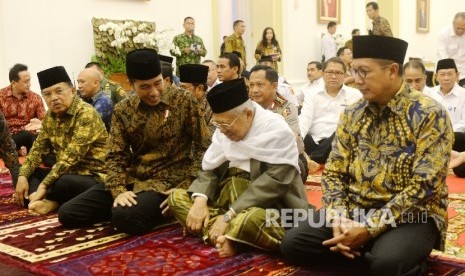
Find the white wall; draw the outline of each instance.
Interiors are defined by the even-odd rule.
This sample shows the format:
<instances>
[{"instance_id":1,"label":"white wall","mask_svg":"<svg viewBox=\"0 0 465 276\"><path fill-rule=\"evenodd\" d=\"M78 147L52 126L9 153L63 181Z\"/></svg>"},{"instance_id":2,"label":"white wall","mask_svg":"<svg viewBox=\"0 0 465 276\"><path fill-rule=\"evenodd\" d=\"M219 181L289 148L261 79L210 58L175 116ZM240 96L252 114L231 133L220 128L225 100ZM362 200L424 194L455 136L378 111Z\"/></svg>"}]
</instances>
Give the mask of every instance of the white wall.
<instances>
[{"instance_id":1,"label":"white wall","mask_svg":"<svg viewBox=\"0 0 465 276\"><path fill-rule=\"evenodd\" d=\"M194 1L172 0L167 1L163 0L62 0L0 0L0 88L9 84L8 77L9 68L16 63L23 63L29 66L32 78L32 90L38 92L39 88L36 73L51 66L63 65L71 76L76 77L94 53L93 36L91 17L98 17L116 19L128 19L154 21L157 25L157 29L173 28L175 34L183 32L182 26L184 17L191 16L196 20L196 33L202 37L207 49L211 48L212 43L211 8L211 0L198 0ZM211 58L209 52L206 58ZM181 9L185 12L177 12Z\"/></svg>"},{"instance_id":2,"label":"white wall","mask_svg":"<svg viewBox=\"0 0 465 276\"><path fill-rule=\"evenodd\" d=\"M437 38L442 29L452 25L453 18L457 12L461 11L461 12L465 11L465 1L449 0L444 0L436 1L430 0L430 29L428 33L420 33L416 32L416 0L404 0L400 2L402 5L399 14L400 22L399 37L409 42L407 57L419 57L429 61L436 62L437 60L436 52Z\"/></svg>"},{"instance_id":3,"label":"white wall","mask_svg":"<svg viewBox=\"0 0 465 276\"><path fill-rule=\"evenodd\" d=\"M309 62L315 60L321 61L321 34L326 31L327 23L318 23L317 18L317 0L287 0L283 2L283 37L282 41L283 47L283 55L285 56L284 67L284 74L287 80L293 84L299 84L306 81L306 69ZM338 25L336 33L341 34L347 39L350 39L352 29L357 28L361 30L362 34L366 34L365 22L366 18L365 11L365 2L358 0L343 0L341 4L341 24Z\"/></svg>"}]
</instances>

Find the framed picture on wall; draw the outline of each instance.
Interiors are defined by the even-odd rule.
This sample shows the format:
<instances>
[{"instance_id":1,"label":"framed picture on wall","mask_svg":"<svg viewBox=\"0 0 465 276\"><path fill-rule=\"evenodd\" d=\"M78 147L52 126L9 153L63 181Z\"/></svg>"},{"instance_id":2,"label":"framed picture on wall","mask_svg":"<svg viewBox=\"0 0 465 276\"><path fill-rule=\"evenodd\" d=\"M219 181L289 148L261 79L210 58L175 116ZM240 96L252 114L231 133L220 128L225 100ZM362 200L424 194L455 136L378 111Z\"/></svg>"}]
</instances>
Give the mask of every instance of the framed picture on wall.
<instances>
[{"instance_id":1,"label":"framed picture on wall","mask_svg":"<svg viewBox=\"0 0 465 276\"><path fill-rule=\"evenodd\" d=\"M417 32L429 32L430 16L430 1L432 0L417 0L417 16L416 14L417 20L417 25L416 23L417 28Z\"/></svg>"},{"instance_id":2,"label":"framed picture on wall","mask_svg":"<svg viewBox=\"0 0 465 276\"><path fill-rule=\"evenodd\" d=\"M317 0L318 4L318 22L322 23L326 23L331 21L335 21L336 23L340 24L341 17L340 15L341 5L341 1L339 0Z\"/></svg>"}]
</instances>

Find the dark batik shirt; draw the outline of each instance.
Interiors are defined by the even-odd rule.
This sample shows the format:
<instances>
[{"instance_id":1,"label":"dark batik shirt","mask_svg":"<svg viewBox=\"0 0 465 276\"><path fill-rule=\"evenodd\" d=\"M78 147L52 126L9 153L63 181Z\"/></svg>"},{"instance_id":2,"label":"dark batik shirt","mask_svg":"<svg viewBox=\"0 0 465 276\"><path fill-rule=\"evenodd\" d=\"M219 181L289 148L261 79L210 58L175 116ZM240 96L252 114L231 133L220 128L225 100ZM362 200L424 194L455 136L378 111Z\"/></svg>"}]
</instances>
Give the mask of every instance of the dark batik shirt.
<instances>
[{"instance_id":1,"label":"dark batik shirt","mask_svg":"<svg viewBox=\"0 0 465 276\"><path fill-rule=\"evenodd\" d=\"M3 113L0 112L0 157L4 162L6 167L9 169L12 176L13 182L14 187L16 187L18 176L19 166L18 157L15 144L10 135L9 129Z\"/></svg>"},{"instance_id":2,"label":"dark batik shirt","mask_svg":"<svg viewBox=\"0 0 465 276\"><path fill-rule=\"evenodd\" d=\"M191 93L185 93L175 87L166 87L162 94L161 102L155 106L148 106L136 95L116 105L114 110L109 140L109 153L107 158L108 172L106 187L115 198L120 194L127 191L126 184L134 184L133 192L148 191L148 190L161 191L176 187L187 188L195 178L200 167L203 154L208 147L211 139L211 133L207 126L199 105Z\"/></svg>"},{"instance_id":3,"label":"dark batik shirt","mask_svg":"<svg viewBox=\"0 0 465 276\"><path fill-rule=\"evenodd\" d=\"M29 178L34 171L41 163L43 157L52 152L56 157L57 161L48 174L41 183L48 187L64 174L76 174L93 176L97 181L103 182L106 175L105 157L107 150L107 141L108 135L100 116L94 108L82 101L79 97L75 96L70 107L63 116L58 116L52 112L48 111L42 123L42 128L28 155L20 170L20 175Z\"/></svg>"},{"instance_id":4,"label":"dark batik shirt","mask_svg":"<svg viewBox=\"0 0 465 276\"><path fill-rule=\"evenodd\" d=\"M373 210L371 217L374 226L366 226L373 238L379 235L392 226L384 223L386 214L393 216L395 223L409 222L409 218L417 218L419 214L425 214L434 220L441 236L439 248L443 250L447 228L448 189L445 183L453 140L453 133L451 123L446 111L437 102L417 91L410 90L404 85L383 110L365 101L360 101L346 109L342 115L337 129L332 151L330 155L322 177L323 199L324 206L329 209L339 209L346 210L350 216L356 209Z\"/></svg>"}]
</instances>

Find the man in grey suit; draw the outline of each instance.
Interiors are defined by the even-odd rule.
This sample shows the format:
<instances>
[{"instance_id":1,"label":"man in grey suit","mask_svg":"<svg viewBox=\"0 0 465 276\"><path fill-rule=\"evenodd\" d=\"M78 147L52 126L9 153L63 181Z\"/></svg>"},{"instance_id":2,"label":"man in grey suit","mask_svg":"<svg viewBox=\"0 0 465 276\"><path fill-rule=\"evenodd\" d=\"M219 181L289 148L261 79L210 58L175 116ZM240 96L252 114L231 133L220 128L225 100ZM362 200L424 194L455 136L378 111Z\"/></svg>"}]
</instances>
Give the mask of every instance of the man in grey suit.
<instances>
[{"instance_id":1,"label":"man in grey suit","mask_svg":"<svg viewBox=\"0 0 465 276\"><path fill-rule=\"evenodd\" d=\"M279 115L265 109L250 100L243 78L216 85L206 96L213 112L212 123L217 128L212 138L212 143L204 155L202 162L202 169L188 190L176 190L168 199L169 209L188 232L201 235L204 240L215 246L222 257L230 257L246 245L269 251L277 251L281 240L285 232L282 221L277 222L276 217L284 208L291 212L296 208L307 211L310 207L306 199L305 191L299 172L297 144L293 133L283 118ZM270 213L273 209L274 213L275 223L270 222Z\"/></svg>"}]
</instances>

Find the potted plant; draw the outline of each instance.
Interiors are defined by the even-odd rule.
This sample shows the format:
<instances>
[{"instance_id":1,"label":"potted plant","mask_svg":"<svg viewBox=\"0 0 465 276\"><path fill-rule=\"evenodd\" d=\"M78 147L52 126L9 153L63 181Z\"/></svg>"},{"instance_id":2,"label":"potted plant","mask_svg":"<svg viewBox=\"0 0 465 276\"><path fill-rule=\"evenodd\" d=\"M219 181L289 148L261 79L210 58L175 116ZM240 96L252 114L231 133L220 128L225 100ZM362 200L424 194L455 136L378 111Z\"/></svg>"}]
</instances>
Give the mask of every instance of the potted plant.
<instances>
[{"instance_id":1,"label":"potted plant","mask_svg":"<svg viewBox=\"0 0 465 276\"><path fill-rule=\"evenodd\" d=\"M150 48L158 50L157 43L157 39L155 29L155 23L142 21L128 20L113 20L109 19L93 18L92 20L94 35L95 54L92 59L99 62L107 77L115 73L126 73L125 60L126 54L134 49L143 48Z\"/></svg>"}]
</instances>

